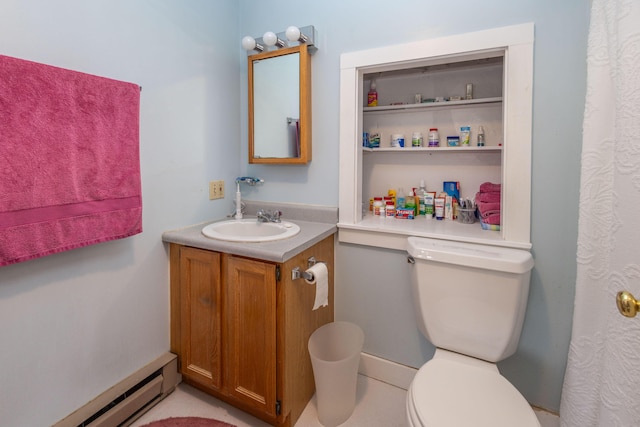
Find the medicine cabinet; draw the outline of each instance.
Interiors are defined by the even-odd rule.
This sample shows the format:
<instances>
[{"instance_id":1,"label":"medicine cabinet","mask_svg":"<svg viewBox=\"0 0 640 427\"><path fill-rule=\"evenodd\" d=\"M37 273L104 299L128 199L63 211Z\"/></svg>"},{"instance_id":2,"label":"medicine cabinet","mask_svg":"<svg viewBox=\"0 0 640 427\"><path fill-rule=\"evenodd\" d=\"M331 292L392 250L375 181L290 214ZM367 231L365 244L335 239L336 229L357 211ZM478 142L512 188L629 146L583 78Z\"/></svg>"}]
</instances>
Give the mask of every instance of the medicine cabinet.
<instances>
[{"instance_id":1,"label":"medicine cabinet","mask_svg":"<svg viewBox=\"0 0 640 427\"><path fill-rule=\"evenodd\" d=\"M403 250L409 235L530 249L531 152L533 49L533 24L519 25L345 54L341 55L339 241ZM502 183L501 231L483 230L479 223L462 224L452 220L428 220L421 216L411 220L374 217L368 213L369 197L387 194L388 189L417 187L421 179L425 180L427 191L441 192L443 181L459 181L463 198L473 198L483 182ZM447 147L446 136L458 135L459 127L471 125L472 133L469 147ZM363 132L380 134L380 148L368 148L363 146ZM426 147L429 128L439 128L440 148ZM367 108L367 94L373 80L376 84L379 105ZM390 147L391 134L404 134L405 148ZM421 132L424 140L422 148L411 148L412 132ZM476 139L479 126L484 128L486 146L476 147ZM472 90L471 99L466 99L468 86Z\"/></svg>"},{"instance_id":2,"label":"medicine cabinet","mask_svg":"<svg viewBox=\"0 0 640 427\"><path fill-rule=\"evenodd\" d=\"M249 163L284 164L307 164L311 159L311 76L310 57L306 43L296 46L248 56L248 92L249 96L248 129Z\"/></svg>"}]
</instances>

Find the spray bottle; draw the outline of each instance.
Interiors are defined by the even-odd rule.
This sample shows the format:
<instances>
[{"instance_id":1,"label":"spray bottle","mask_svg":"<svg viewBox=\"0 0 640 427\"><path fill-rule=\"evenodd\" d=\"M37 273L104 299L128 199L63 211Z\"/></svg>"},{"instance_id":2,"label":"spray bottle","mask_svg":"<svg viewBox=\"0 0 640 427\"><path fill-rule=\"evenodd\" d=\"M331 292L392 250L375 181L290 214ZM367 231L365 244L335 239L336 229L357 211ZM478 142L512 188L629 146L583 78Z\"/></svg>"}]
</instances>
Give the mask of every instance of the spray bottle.
<instances>
[{"instance_id":1,"label":"spray bottle","mask_svg":"<svg viewBox=\"0 0 640 427\"><path fill-rule=\"evenodd\" d=\"M372 80L370 84L370 89L368 93L368 97L367 106L370 107L374 107L378 105L378 96L376 88L377 88L376 81Z\"/></svg>"}]
</instances>

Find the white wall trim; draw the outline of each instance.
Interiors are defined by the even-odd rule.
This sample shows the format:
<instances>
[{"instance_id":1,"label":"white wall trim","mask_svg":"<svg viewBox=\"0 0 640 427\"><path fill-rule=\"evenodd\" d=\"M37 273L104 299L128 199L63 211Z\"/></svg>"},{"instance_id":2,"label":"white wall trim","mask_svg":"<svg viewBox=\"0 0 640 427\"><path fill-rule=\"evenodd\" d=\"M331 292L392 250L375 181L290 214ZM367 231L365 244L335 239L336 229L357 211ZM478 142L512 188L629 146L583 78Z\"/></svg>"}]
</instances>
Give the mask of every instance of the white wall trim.
<instances>
[{"instance_id":1,"label":"white wall trim","mask_svg":"<svg viewBox=\"0 0 640 427\"><path fill-rule=\"evenodd\" d=\"M361 353L359 372L361 374L403 389L407 390L417 372L417 369L369 354L365 353Z\"/></svg>"}]
</instances>

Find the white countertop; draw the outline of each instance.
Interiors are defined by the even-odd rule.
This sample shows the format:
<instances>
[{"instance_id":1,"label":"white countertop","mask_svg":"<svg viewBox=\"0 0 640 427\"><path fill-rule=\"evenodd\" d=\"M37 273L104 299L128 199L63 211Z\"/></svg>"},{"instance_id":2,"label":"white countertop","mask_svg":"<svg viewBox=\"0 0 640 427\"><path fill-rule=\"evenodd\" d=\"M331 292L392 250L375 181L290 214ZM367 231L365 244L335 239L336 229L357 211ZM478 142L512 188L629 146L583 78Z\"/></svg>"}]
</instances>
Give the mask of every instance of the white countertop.
<instances>
[{"instance_id":1,"label":"white countertop","mask_svg":"<svg viewBox=\"0 0 640 427\"><path fill-rule=\"evenodd\" d=\"M327 237L336 233L337 227L335 223L313 222L287 219L286 221L297 224L301 229L298 234L286 239L269 242L253 243L231 242L209 238L203 235L201 231L207 225L218 221L227 220L227 217L222 219L210 221L175 230L167 231L162 234L162 241L168 243L173 243L210 250L275 262L284 262Z\"/></svg>"}]
</instances>

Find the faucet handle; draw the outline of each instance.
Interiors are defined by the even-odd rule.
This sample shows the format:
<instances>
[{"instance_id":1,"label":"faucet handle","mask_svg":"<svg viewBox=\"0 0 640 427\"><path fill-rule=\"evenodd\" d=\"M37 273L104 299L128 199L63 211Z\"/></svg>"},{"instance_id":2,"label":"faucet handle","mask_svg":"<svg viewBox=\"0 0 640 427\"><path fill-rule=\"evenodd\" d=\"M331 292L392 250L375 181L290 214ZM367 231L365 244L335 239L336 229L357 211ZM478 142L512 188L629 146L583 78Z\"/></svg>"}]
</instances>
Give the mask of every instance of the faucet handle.
<instances>
[{"instance_id":1,"label":"faucet handle","mask_svg":"<svg viewBox=\"0 0 640 427\"><path fill-rule=\"evenodd\" d=\"M282 214L282 212L278 210L269 210L261 208L257 211L256 216L257 214L258 219L267 222L281 222L280 217Z\"/></svg>"}]
</instances>

